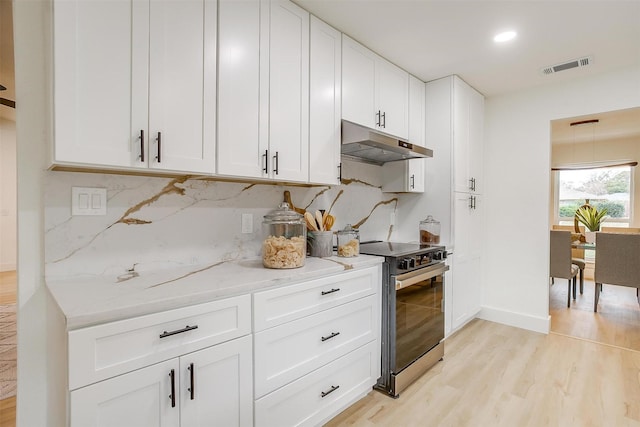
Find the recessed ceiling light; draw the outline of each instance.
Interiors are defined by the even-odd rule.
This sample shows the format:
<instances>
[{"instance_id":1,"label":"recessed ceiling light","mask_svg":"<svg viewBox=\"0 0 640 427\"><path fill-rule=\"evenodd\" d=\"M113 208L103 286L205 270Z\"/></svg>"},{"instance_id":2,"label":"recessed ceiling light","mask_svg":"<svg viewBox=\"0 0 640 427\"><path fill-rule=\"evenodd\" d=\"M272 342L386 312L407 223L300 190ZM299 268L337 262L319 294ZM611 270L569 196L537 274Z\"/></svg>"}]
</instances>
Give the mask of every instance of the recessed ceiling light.
<instances>
[{"instance_id":1,"label":"recessed ceiling light","mask_svg":"<svg viewBox=\"0 0 640 427\"><path fill-rule=\"evenodd\" d=\"M494 42L499 43L505 42L514 39L517 35L518 34L514 31L506 31L498 34L494 36Z\"/></svg>"}]
</instances>

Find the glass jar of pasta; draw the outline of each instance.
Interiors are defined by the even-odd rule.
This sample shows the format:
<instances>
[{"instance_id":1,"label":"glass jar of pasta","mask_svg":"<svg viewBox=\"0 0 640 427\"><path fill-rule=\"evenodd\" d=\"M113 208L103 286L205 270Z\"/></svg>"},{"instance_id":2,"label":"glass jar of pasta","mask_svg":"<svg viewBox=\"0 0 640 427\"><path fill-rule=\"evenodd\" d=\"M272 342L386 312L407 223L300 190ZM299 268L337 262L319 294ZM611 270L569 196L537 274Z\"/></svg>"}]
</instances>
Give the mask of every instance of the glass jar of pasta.
<instances>
[{"instance_id":1,"label":"glass jar of pasta","mask_svg":"<svg viewBox=\"0 0 640 427\"><path fill-rule=\"evenodd\" d=\"M353 257L359 255L359 230L354 228L349 224L344 229L337 232L337 252L338 256L343 257Z\"/></svg>"},{"instance_id":2,"label":"glass jar of pasta","mask_svg":"<svg viewBox=\"0 0 640 427\"><path fill-rule=\"evenodd\" d=\"M263 225L263 232L264 238L262 246L262 257L264 267L278 269L298 268L303 266L305 262L306 252L306 225L302 216L293 210L288 203L283 202L277 209L264 216Z\"/></svg>"}]
</instances>

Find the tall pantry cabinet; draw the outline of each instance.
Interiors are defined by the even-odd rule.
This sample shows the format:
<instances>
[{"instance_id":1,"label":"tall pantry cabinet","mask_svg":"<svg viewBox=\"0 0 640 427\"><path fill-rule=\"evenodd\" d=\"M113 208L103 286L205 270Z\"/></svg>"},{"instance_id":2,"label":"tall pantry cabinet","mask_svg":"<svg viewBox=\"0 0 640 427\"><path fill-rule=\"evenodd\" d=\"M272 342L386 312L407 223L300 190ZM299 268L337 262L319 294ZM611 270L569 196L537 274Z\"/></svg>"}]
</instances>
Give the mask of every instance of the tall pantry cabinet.
<instances>
[{"instance_id":1,"label":"tall pantry cabinet","mask_svg":"<svg viewBox=\"0 0 640 427\"><path fill-rule=\"evenodd\" d=\"M57 0L53 2L54 70L54 137L53 160L54 165L89 166L123 169L148 169L203 173L214 173L215 141L217 0L187 0L179 2Z\"/></svg>"},{"instance_id":2,"label":"tall pantry cabinet","mask_svg":"<svg viewBox=\"0 0 640 427\"><path fill-rule=\"evenodd\" d=\"M483 182L482 167L484 108L484 97L456 75L426 83L427 115L427 141L436 141L451 148L451 159L450 201L452 212L452 243L449 247L453 252L452 271L448 296L445 300L448 316L447 334L455 331L477 315L481 307L481 282L482 254L481 250L483 219L483 199L482 194Z\"/></svg>"},{"instance_id":3,"label":"tall pantry cabinet","mask_svg":"<svg viewBox=\"0 0 640 427\"><path fill-rule=\"evenodd\" d=\"M309 178L309 23L310 17L309 13L287 0L251 0L247 1L219 0L219 34L218 157L217 172L222 175L300 182L307 182Z\"/></svg>"}]
</instances>

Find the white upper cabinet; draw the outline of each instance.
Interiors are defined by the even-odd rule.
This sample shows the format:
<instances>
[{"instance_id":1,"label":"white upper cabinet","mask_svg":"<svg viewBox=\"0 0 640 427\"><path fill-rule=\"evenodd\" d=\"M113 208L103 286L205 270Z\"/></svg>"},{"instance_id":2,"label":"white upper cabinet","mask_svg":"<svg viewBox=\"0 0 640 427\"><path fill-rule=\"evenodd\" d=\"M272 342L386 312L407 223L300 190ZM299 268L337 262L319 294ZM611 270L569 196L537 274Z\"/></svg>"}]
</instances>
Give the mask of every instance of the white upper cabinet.
<instances>
[{"instance_id":1,"label":"white upper cabinet","mask_svg":"<svg viewBox=\"0 0 640 427\"><path fill-rule=\"evenodd\" d=\"M308 12L287 0L271 0L270 14L269 53L269 154L271 158L270 172L272 179L307 182L309 178L309 24L310 16Z\"/></svg>"},{"instance_id":2,"label":"white upper cabinet","mask_svg":"<svg viewBox=\"0 0 640 427\"><path fill-rule=\"evenodd\" d=\"M425 83L410 74L409 79L409 113L408 126L409 132L408 137L410 143L424 147L426 146L425 140L426 134L425 128L426 116L426 90Z\"/></svg>"},{"instance_id":3,"label":"white upper cabinet","mask_svg":"<svg viewBox=\"0 0 640 427\"><path fill-rule=\"evenodd\" d=\"M260 1L256 0L239 1L231 0L220 0L219 17L219 41L218 156L218 173L223 175L303 182L308 182L309 166L309 13L287 0Z\"/></svg>"},{"instance_id":4,"label":"white upper cabinet","mask_svg":"<svg viewBox=\"0 0 640 427\"><path fill-rule=\"evenodd\" d=\"M55 138L53 163L58 164L93 165L120 168L151 168L188 172L213 173L215 147L216 15L216 0L189 0L178 3L162 2L72 0L54 2L54 109Z\"/></svg>"},{"instance_id":5,"label":"white upper cabinet","mask_svg":"<svg viewBox=\"0 0 640 427\"><path fill-rule=\"evenodd\" d=\"M342 101L342 118L401 138L408 139L408 118L409 74L387 61L347 36L343 35Z\"/></svg>"},{"instance_id":6,"label":"white upper cabinet","mask_svg":"<svg viewBox=\"0 0 640 427\"><path fill-rule=\"evenodd\" d=\"M218 110L218 163L217 170L219 174L249 177L262 177L267 160L260 146L268 144L260 142L261 135L259 129L261 115L260 106L260 0L239 1L227 0L219 0L219 29Z\"/></svg>"},{"instance_id":7,"label":"white upper cabinet","mask_svg":"<svg viewBox=\"0 0 640 427\"><path fill-rule=\"evenodd\" d=\"M453 81L453 136L454 176L454 191L481 193L481 187L483 183L482 164L483 140L484 106L484 97L455 75Z\"/></svg>"},{"instance_id":8,"label":"white upper cabinet","mask_svg":"<svg viewBox=\"0 0 640 427\"><path fill-rule=\"evenodd\" d=\"M315 17L311 15L310 30L310 89L309 134L309 174L311 183L336 185L340 183L341 108L341 62L342 58L341 33Z\"/></svg>"}]
</instances>

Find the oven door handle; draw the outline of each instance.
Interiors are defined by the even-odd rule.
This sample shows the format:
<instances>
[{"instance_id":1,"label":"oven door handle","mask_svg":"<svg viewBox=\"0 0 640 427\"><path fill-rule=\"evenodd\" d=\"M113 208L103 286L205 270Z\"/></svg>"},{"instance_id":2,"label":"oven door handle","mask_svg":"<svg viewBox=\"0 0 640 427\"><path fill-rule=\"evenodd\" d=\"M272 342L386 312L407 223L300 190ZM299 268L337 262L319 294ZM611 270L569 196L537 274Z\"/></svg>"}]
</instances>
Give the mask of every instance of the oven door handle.
<instances>
[{"instance_id":1,"label":"oven door handle","mask_svg":"<svg viewBox=\"0 0 640 427\"><path fill-rule=\"evenodd\" d=\"M443 274L449 270L449 266L443 263L439 263L432 266L421 269L408 273L396 276L395 281L395 289L399 290L407 287Z\"/></svg>"}]
</instances>

